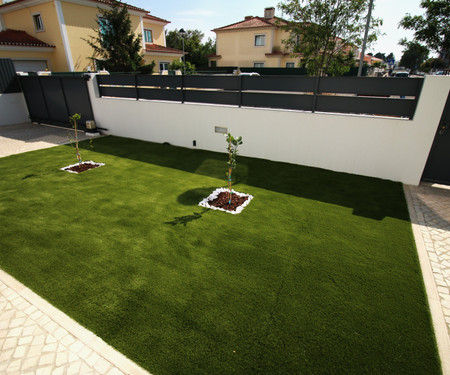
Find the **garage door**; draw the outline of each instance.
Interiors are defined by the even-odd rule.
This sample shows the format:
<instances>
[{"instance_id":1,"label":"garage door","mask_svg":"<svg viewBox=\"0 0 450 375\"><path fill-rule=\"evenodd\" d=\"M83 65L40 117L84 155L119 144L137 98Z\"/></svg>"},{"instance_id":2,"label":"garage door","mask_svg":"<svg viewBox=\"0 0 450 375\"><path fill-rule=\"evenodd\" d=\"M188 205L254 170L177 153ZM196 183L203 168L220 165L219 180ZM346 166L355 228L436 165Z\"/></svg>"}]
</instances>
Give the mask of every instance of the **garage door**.
<instances>
[{"instance_id":1,"label":"garage door","mask_svg":"<svg viewBox=\"0 0 450 375\"><path fill-rule=\"evenodd\" d=\"M13 61L16 71L29 72L45 71L48 68L46 60L13 60Z\"/></svg>"}]
</instances>

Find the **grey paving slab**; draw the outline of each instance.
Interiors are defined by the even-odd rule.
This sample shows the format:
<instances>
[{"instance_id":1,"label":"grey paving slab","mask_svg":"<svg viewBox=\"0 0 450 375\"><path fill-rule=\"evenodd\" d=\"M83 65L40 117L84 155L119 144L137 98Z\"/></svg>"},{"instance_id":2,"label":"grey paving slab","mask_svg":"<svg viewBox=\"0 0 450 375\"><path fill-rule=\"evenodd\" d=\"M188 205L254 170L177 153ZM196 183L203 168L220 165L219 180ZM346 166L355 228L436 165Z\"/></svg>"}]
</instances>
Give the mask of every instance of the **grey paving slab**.
<instances>
[{"instance_id":1,"label":"grey paving slab","mask_svg":"<svg viewBox=\"0 0 450 375\"><path fill-rule=\"evenodd\" d=\"M418 186L404 186L414 233L417 248L427 293L441 359L444 375L450 375L450 186L426 183L422 183Z\"/></svg>"},{"instance_id":2,"label":"grey paving slab","mask_svg":"<svg viewBox=\"0 0 450 375\"><path fill-rule=\"evenodd\" d=\"M70 139L74 139L74 130L69 128L63 128L46 125L42 125L29 123L0 126L0 157L4 157L9 155L22 153L39 149L53 147L59 145L70 143ZM79 141L91 138L83 132L79 132Z\"/></svg>"}]
</instances>

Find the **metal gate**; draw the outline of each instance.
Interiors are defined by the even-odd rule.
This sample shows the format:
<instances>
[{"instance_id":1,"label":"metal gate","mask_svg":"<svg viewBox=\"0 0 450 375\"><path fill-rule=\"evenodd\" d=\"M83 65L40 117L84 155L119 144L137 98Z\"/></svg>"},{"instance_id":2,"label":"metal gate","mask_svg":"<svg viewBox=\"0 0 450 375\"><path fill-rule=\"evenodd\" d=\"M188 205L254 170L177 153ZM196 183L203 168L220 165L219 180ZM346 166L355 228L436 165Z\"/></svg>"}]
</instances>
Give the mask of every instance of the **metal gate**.
<instances>
[{"instance_id":1,"label":"metal gate","mask_svg":"<svg viewBox=\"0 0 450 375\"><path fill-rule=\"evenodd\" d=\"M422 180L431 182L435 182L450 185L450 92L441 118L427 162L422 176Z\"/></svg>"},{"instance_id":2,"label":"metal gate","mask_svg":"<svg viewBox=\"0 0 450 375\"><path fill-rule=\"evenodd\" d=\"M77 113L81 113L81 120L79 121L80 129L85 130L85 124L87 120L94 120L89 94L86 82L91 77L87 76L20 76L20 82L32 122L50 124L65 127L70 127L69 116Z\"/></svg>"}]
</instances>

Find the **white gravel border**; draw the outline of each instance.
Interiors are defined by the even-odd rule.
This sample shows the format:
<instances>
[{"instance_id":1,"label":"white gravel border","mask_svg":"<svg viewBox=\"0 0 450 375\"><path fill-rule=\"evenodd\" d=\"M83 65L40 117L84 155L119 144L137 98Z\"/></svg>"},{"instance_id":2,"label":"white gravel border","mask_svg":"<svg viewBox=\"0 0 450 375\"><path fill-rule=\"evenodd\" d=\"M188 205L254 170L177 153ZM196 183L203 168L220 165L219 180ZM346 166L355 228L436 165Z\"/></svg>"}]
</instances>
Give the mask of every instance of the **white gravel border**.
<instances>
[{"instance_id":1,"label":"white gravel border","mask_svg":"<svg viewBox=\"0 0 450 375\"><path fill-rule=\"evenodd\" d=\"M217 207L209 205L209 201L216 199L221 192L228 192L228 188L218 188L212 192L208 197L203 199L198 205L203 207L210 208L210 209L223 211L232 214L238 214L242 212L244 208L248 205L253 198L253 196L248 194L237 192L232 189L232 193L242 197L248 197L248 199L240 206L234 211L231 211L227 210Z\"/></svg>"},{"instance_id":2,"label":"white gravel border","mask_svg":"<svg viewBox=\"0 0 450 375\"><path fill-rule=\"evenodd\" d=\"M80 162L75 164L73 164L59 169L70 173L78 174L81 172L72 171L68 169L82 164L93 164L97 166L95 167L100 167L105 165L105 163L98 163L91 161L82 161L84 162Z\"/></svg>"}]
</instances>

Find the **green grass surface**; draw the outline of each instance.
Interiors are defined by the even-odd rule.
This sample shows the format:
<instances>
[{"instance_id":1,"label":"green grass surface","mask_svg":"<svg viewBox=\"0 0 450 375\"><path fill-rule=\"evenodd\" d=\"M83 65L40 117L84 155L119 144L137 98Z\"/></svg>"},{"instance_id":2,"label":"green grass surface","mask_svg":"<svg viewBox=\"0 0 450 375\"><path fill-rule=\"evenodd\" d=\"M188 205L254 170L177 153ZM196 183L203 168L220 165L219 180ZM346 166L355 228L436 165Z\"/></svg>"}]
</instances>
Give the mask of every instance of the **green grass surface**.
<instances>
[{"instance_id":1,"label":"green grass surface","mask_svg":"<svg viewBox=\"0 0 450 375\"><path fill-rule=\"evenodd\" d=\"M238 157L235 190L254 195L254 199L239 216L205 209L196 205L214 189L225 185L226 155L113 137L94 140L94 151L82 150L83 159L107 163L102 167L76 175L58 169L74 162L75 152L69 145L0 158L0 267L155 375L174 374L439 374L440 368L417 256L401 184L388 181L257 159Z\"/></svg>"}]
</instances>

